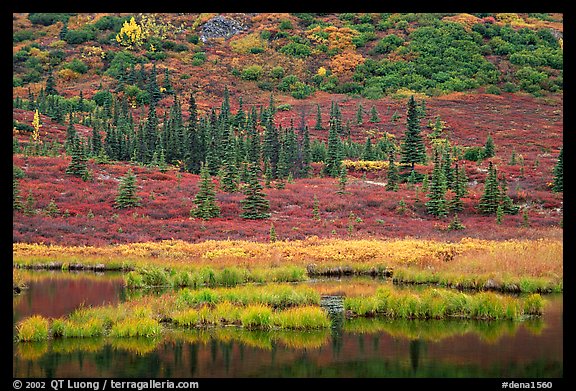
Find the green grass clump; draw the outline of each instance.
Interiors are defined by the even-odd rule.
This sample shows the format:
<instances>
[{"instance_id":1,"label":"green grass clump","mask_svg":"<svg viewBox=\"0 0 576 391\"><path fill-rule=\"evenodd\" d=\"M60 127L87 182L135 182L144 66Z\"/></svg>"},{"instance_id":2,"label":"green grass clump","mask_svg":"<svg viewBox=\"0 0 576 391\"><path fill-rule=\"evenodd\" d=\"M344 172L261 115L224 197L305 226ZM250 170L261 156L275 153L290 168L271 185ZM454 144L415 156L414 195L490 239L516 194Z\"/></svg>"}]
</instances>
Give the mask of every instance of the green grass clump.
<instances>
[{"instance_id":1,"label":"green grass clump","mask_svg":"<svg viewBox=\"0 0 576 391\"><path fill-rule=\"evenodd\" d=\"M172 315L172 319L175 324L182 327L188 327L190 328L197 327L203 324L206 324L206 311L204 305L201 310L194 308L190 308L176 313Z\"/></svg>"},{"instance_id":2,"label":"green grass clump","mask_svg":"<svg viewBox=\"0 0 576 391\"><path fill-rule=\"evenodd\" d=\"M222 286L230 287L245 283L248 279L248 274L247 270L242 270L236 267L227 267L222 270L217 276L217 285Z\"/></svg>"},{"instance_id":3,"label":"green grass clump","mask_svg":"<svg viewBox=\"0 0 576 391\"><path fill-rule=\"evenodd\" d=\"M375 315L379 304L378 300L374 297L344 297L344 309L349 310L359 316L370 316Z\"/></svg>"},{"instance_id":4,"label":"green grass clump","mask_svg":"<svg viewBox=\"0 0 576 391\"><path fill-rule=\"evenodd\" d=\"M17 340L22 342L27 341L42 341L47 339L49 334L49 320L39 315L35 315L22 320L17 326Z\"/></svg>"},{"instance_id":5,"label":"green grass clump","mask_svg":"<svg viewBox=\"0 0 576 391\"><path fill-rule=\"evenodd\" d=\"M277 326L283 329L297 329L304 330L324 328L330 326L330 321L326 312L326 311L319 307L310 306L296 307L274 313L273 323Z\"/></svg>"},{"instance_id":6,"label":"green grass clump","mask_svg":"<svg viewBox=\"0 0 576 391\"><path fill-rule=\"evenodd\" d=\"M544 301L540 294L534 293L527 297L524 301L524 314L529 315L541 315L543 311Z\"/></svg>"},{"instance_id":7,"label":"green grass clump","mask_svg":"<svg viewBox=\"0 0 576 391\"><path fill-rule=\"evenodd\" d=\"M110 336L115 337L144 337L149 338L159 336L162 330L161 326L157 320L149 318L142 318L128 317L114 324L110 331Z\"/></svg>"},{"instance_id":8,"label":"green grass clump","mask_svg":"<svg viewBox=\"0 0 576 391\"><path fill-rule=\"evenodd\" d=\"M270 271L269 281L278 282L294 282L303 281L307 280L307 272L305 268L297 266L285 266L283 267L274 269Z\"/></svg>"},{"instance_id":9,"label":"green grass clump","mask_svg":"<svg viewBox=\"0 0 576 391\"><path fill-rule=\"evenodd\" d=\"M409 291L397 291L390 287L379 287L374 296L350 298L344 299L344 307L354 315L361 316L368 316L379 314L394 318L423 319L442 319L448 317L457 317L479 319L518 319L523 315L541 315L543 305L540 296L531 296L527 299L520 299L491 292L480 292L473 294L467 294L446 289L428 289L423 292L416 293Z\"/></svg>"},{"instance_id":10,"label":"green grass clump","mask_svg":"<svg viewBox=\"0 0 576 391\"><path fill-rule=\"evenodd\" d=\"M52 336L61 336L67 338L89 338L103 335L105 331L105 325L103 320L98 318L92 318L82 322L71 320L55 320L52 329Z\"/></svg>"},{"instance_id":11,"label":"green grass clump","mask_svg":"<svg viewBox=\"0 0 576 391\"><path fill-rule=\"evenodd\" d=\"M240 315L241 324L246 328L251 329L270 329L272 326L272 308L261 304L252 304L243 309Z\"/></svg>"}]
</instances>

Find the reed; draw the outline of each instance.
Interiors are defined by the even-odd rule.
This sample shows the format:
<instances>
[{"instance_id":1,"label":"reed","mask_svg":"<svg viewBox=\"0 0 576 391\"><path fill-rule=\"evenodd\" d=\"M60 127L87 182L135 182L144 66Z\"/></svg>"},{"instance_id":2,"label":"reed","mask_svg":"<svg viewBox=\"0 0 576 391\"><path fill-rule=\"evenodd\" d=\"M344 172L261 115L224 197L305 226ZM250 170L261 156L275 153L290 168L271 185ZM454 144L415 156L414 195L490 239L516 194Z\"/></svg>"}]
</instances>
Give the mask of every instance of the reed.
<instances>
[{"instance_id":1,"label":"reed","mask_svg":"<svg viewBox=\"0 0 576 391\"><path fill-rule=\"evenodd\" d=\"M273 323L272 322L272 308L261 304L251 304L244 308L240 314L241 325L248 329L268 329L272 328Z\"/></svg>"},{"instance_id":2,"label":"reed","mask_svg":"<svg viewBox=\"0 0 576 391\"><path fill-rule=\"evenodd\" d=\"M17 340L22 342L35 341L42 341L47 339L49 334L49 320L39 315L34 315L25 319L18 323L16 327L17 333Z\"/></svg>"},{"instance_id":3,"label":"reed","mask_svg":"<svg viewBox=\"0 0 576 391\"><path fill-rule=\"evenodd\" d=\"M148 338L160 336L162 328L157 320L148 318L144 318L128 317L114 324L110 331L110 336L115 337L144 337Z\"/></svg>"},{"instance_id":4,"label":"reed","mask_svg":"<svg viewBox=\"0 0 576 391\"><path fill-rule=\"evenodd\" d=\"M273 320L273 324L283 329L294 329L305 330L318 329L330 327L330 321L325 310L319 307L306 306L304 307L296 307L274 313Z\"/></svg>"},{"instance_id":5,"label":"reed","mask_svg":"<svg viewBox=\"0 0 576 391\"><path fill-rule=\"evenodd\" d=\"M85 321L63 320L64 321L55 320L52 330L52 336L61 336L65 338L89 338L101 336L105 333L105 324L103 320L98 318L92 318Z\"/></svg>"},{"instance_id":6,"label":"reed","mask_svg":"<svg viewBox=\"0 0 576 391\"><path fill-rule=\"evenodd\" d=\"M194 306L202 304L207 304L214 305L220 302L228 301L237 305L247 305L257 303L271 306L275 308L283 308L302 305L320 305L320 294L310 287L302 286L294 286L286 284L274 284L272 285L252 285L238 286L231 288L203 288L196 290L185 288L176 294L178 298L177 300L180 304L188 306Z\"/></svg>"},{"instance_id":7,"label":"reed","mask_svg":"<svg viewBox=\"0 0 576 391\"><path fill-rule=\"evenodd\" d=\"M444 289L428 289L420 293L416 293L408 291L397 291L389 287L379 287L374 296L345 298L344 307L348 314L359 316L369 316L380 314L394 318L425 319L443 319L447 317L456 317L478 319L519 319L525 315L542 315L543 301L539 293L526 299L512 297L489 292L481 292L474 294L467 294Z\"/></svg>"}]
</instances>

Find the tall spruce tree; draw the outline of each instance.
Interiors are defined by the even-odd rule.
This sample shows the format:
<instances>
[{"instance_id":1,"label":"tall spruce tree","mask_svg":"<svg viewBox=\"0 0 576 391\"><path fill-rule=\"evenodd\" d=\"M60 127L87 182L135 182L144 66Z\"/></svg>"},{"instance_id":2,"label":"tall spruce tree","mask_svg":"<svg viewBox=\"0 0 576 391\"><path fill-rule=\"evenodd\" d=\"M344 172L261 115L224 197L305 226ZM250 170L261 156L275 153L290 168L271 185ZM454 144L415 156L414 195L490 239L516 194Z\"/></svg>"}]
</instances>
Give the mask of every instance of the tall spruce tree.
<instances>
[{"instance_id":1,"label":"tall spruce tree","mask_svg":"<svg viewBox=\"0 0 576 391\"><path fill-rule=\"evenodd\" d=\"M338 131L338 127L337 122L334 115L334 118L331 118L329 131L327 153L324 169L323 170L325 175L332 177L337 177L340 172L340 168L342 160L342 143Z\"/></svg>"},{"instance_id":2,"label":"tall spruce tree","mask_svg":"<svg viewBox=\"0 0 576 391\"><path fill-rule=\"evenodd\" d=\"M230 193L234 192L238 190L238 168L236 158L236 142L233 130L231 126L228 133L228 138L225 147L225 152L223 164L223 175L221 179L221 189L226 192Z\"/></svg>"},{"instance_id":3,"label":"tall spruce tree","mask_svg":"<svg viewBox=\"0 0 576 391\"><path fill-rule=\"evenodd\" d=\"M195 197L194 203L198 206L190 211L191 216L206 220L220 216L220 208L216 202L216 196L208 165L205 163L201 165L200 174L200 183L199 190Z\"/></svg>"},{"instance_id":4,"label":"tall spruce tree","mask_svg":"<svg viewBox=\"0 0 576 391\"><path fill-rule=\"evenodd\" d=\"M427 211L428 213L438 217L443 217L447 215L447 211L445 194L447 189L446 182L442 168L438 149L435 150L434 166L430 182L430 191L427 195L429 199L426 203Z\"/></svg>"},{"instance_id":5,"label":"tall spruce tree","mask_svg":"<svg viewBox=\"0 0 576 391\"><path fill-rule=\"evenodd\" d=\"M487 215L496 213L497 208L500 204L500 198L501 200L499 185L497 177L497 171L493 164L491 160L489 164L487 176L485 183L484 190L483 194L479 200L478 209L481 213Z\"/></svg>"},{"instance_id":6,"label":"tall spruce tree","mask_svg":"<svg viewBox=\"0 0 576 391\"><path fill-rule=\"evenodd\" d=\"M554 192L563 192L563 147L562 147L559 154L558 159L553 171L554 175L554 177L552 189Z\"/></svg>"},{"instance_id":7,"label":"tall spruce tree","mask_svg":"<svg viewBox=\"0 0 576 391\"><path fill-rule=\"evenodd\" d=\"M467 180L463 175L462 171L459 167L458 163L456 163L453 173L454 173L453 187L454 193L454 197L449 201L448 206L450 210L454 212L458 212L463 210L464 206L462 199L467 193L467 189L466 184Z\"/></svg>"},{"instance_id":8,"label":"tall spruce tree","mask_svg":"<svg viewBox=\"0 0 576 391\"><path fill-rule=\"evenodd\" d=\"M58 95L58 92L56 88L56 84L52 71L50 71L47 78L46 83L45 91L46 95Z\"/></svg>"},{"instance_id":9,"label":"tall spruce tree","mask_svg":"<svg viewBox=\"0 0 576 391\"><path fill-rule=\"evenodd\" d=\"M66 170L66 173L82 178L86 178L88 174L87 163L87 159L84 147L79 137L75 137L72 144L71 148L71 152L72 159L69 165Z\"/></svg>"},{"instance_id":10,"label":"tall spruce tree","mask_svg":"<svg viewBox=\"0 0 576 391\"><path fill-rule=\"evenodd\" d=\"M240 201L244 212L240 216L246 219L264 219L270 217L270 207L269 202L265 197L265 195L262 191L263 188L258 179L259 172L259 168L253 164L250 164L247 171L248 179L247 185L244 190L245 198Z\"/></svg>"},{"instance_id":11,"label":"tall spruce tree","mask_svg":"<svg viewBox=\"0 0 576 391\"><path fill-rule=\"evenodd\" d=\"M388 166L387 173L387 182L384 188L388 191L398 191L399 171L395 161L395 153L394 148L391 148L389 152Z\"/></svg>"},{"instance_id":12,"label":"tall spruce tree","mask_svg":"<svg viewBox=\"0 0 576 391\"><path fill-rule=\"evenodd\" d=\"M322 118L320 106L321 105L317 104L317 108L316 119L315 128L313 129L319 130L323 130L322 123Z\"/></svg>"},{"instance_id":13,"label":"tall spruce tree","mask_svg":"<svg viewBox=\"0 0 576 391\"><path fill-rule=\"evenodd\" d=\"M23 208L19 185L19 181L15 178L13 178L13 210L22 210Z\"/></svg>"},{"instance_id":14,"label":"tall spruce tree","mask_svg":"<svg viewBox=\"0 0 576 391\"><path fill-rule=\"evenodd\" d=\"M401 147L401 163L409 163L413 172L416 163L425 163L426 157L425 145L421 135L420 120L417 104L412 94L407 105L407 127Z\"/></svg>"},{"instance_id":15,"label":"tall spruce tree","mask_svg":"<svg viewBox=\"0 0 576 391\"><path fill-rule=\"evenodd\" d=\"M118 188L114 206L116 208L126 208L135 207L140 205L140 199L137 195L136 177L131 168L129 168L125 175L121 179Z\"/></svg>"},{"instance_id":16,"label":"tall spruce tree","mask_svg":"<svg viewBox=\"0 0 576 391\"><path fill-rule=\"evenodd\" d=\"M375 123L380 122L380 118L379 118L377 110L375 106L373 105L371 109L370 122Z\"/></svg>"}]
</instances>

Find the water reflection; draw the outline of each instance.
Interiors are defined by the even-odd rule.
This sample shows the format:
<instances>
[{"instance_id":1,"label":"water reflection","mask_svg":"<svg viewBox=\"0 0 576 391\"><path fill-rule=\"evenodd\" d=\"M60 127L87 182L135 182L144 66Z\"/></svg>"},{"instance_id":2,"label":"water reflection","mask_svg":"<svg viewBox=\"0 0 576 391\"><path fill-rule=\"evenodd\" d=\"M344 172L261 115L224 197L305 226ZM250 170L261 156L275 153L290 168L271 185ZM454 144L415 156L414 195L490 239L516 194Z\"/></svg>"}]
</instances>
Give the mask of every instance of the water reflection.
<instances>
[{"instance_id":1,"label":"water reflection","mask_svg":"<svg viewBox=\"0 0 576 391\"><path fill-rule=\"evenodd\" d=\"M123 377L167 378L228 377L534 377L563 377L563 295L547 296L548 303L543 317L524 321L418 320L375 318L345 319L342 312L330 311L331 328L310 332L284 331L250 331L235 327L219 327L189 330L167 328L161 338L151 339L106 337L55 339L38 343L13 343L13 376L24 378ZM85 281L77 277L72 281L63 278L54 284L56 278L35 281L28 291L14 299L14 322L40 310L55 314L46 316L63 316L75 309L81 302L99 306L103 301L113 304L125 298L120 275L111 279L95 277Z\"/></svg>"}]
</instances>

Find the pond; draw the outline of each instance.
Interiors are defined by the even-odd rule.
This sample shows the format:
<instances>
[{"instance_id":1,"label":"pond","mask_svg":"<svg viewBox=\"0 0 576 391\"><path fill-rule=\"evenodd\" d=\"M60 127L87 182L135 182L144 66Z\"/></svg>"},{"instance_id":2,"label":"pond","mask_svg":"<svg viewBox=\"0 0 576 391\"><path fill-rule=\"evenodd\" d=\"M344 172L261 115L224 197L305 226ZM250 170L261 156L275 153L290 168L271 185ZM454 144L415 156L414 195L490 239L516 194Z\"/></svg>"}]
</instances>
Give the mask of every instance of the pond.
<instances>
[{"instance_id":1,"label":"pond","mask_svg":"<svg viewBox=\"0 0 576 391\"><path fill-rule=\"evenodd\" d=\"M412 378L416 377L429 378L563 378L563 295L547 295L543 318L522 321L418 320L375 318L345 319L341 312L331 311L332 328L310 332L288 331L250 331L235 327L217 327L188 330L167 328L161 337L150 339L105 337L54 339L43 342L13 343L13 376L19 378L73 378L77 377L158 378L273 378L287 377L308 378ZM121 274L74 273L35 271L28 272L29 288L13 298L13 329L19 320L35 314L51 317L61 317L82 306L94 306L123 302L131 293L125 290ZM323 295L346 291L346 285L354 286L351 291L366 292L388 281L366 279L346 280L318 281L309 284L317 287Z\"/></svg>"}]
</instances>

